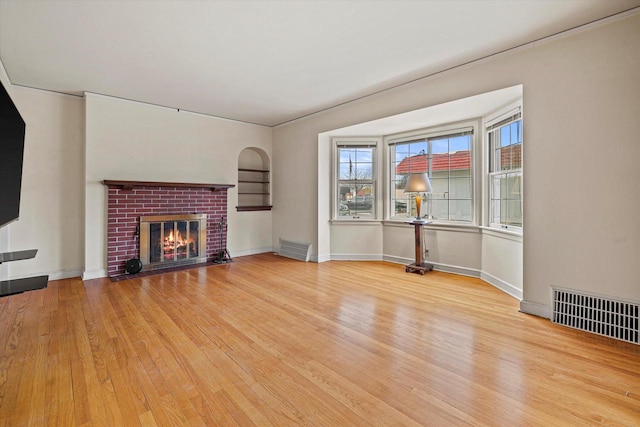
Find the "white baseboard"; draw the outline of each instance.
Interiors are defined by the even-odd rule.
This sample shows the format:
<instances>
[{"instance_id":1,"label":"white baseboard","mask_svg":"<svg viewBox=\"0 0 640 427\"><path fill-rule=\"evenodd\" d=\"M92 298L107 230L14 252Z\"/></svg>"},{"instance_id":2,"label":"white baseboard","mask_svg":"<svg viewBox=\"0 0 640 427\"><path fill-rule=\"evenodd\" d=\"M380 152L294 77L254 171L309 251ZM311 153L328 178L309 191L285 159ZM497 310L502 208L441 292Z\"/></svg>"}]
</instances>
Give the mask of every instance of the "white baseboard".
<instances>
[{"instance_id":1,"label":"white baseboard","mask_svg":"<svg viewBox=\"0 0 640 427\"><path fill-rule=\"evenodd\" d=\"M107 272L106 269L99 269L95 270L85 270L83 274L82 275L82 281L108 277L107 276Z\"/></svg>"},{"instance_id":2,"label":"white baseboard","mask_svg":"<svg viewBox=\"0 0 640 427\"><path fill-rule=\"evenodd\" d=\"M522 290L511 284L488 273L479 270L463 267L431 262L434 266L434 270L446 272L473 277L479 278L491 285L511 296L519 300L522 300ZM409 264L414 262L414 260L395 256L386 255L382 258L386 261L401 264Z\"/></svg>"},{"instance_id":3,"label":"white baseboard","mask_svg":"<svg viewBox=\"0 0 640 427\"><path fill-rule=\"evenodd\" d=\"M415 261L413 259L409 259L402 257L393 256L389 255L383 255L383 260L386 261L399 264L409 264L413 262Z\"/></svg>"},{"instance_id":4,"label":"white baseboard","mask_svg":"<svg viewBox=\"0 0 640 427\"><path fill-rule=\"evenodd\" d=\"M311 263L312 262L320 263L330 261L332 259L330 254L323 254L321 255L311 254L309 259Z\"/></svg>"},{"instance_id":5,"label":"white baseboard","mask_svg":"<svg viewBox=\"0 0 640 427\"><path fill-rule=\"evenodd\" d=\"M517 299L522 301L522 290L490 274L485 272L481 272L480 278L495 287L499 289Z\"/></svg>"},{"instance_id":6,"label":"white baseboard","mask_svg":"<svg viewBox=\"0 0 640 427\"><path fill-rule=\"evenodd\" d=\"M464 267L432 262L435 271L440 271L479 278L509 295L520 300L522 299L522 291L513 285L487 273L477 270ZM395 256L375 254L333 254L329 255L311 255L310 261L318 263L334 260L339 261L386 261L405 265L414 262L414 260ZM524 301L520 301L520 311L549 319L552 317L552 309L546 305ZM56 280L73 277L77 277L81 275L81 270L62 270L64 271L54 272L49 274L51 280ZM273 252L273 247L265 247L236 252L231 256L240 257L269 252ZM107 277L105 268L100 270L85 271L82 275L82 280L88 280Z\"/></svg>"},{"instance_id":7,"label":"white baseboard","mask_svg":"<svg viewBox=\"0 0 640 427\"><path fill-rule=\"evenodd\" d=\"M232 258L233 257L239 257L252 255L264 253L273 252L274 251L272 247L262 247L260 248L254 248L250 249L231 253Z\"/></svg>"},{"instance_id":8,"label":"white baseboard","mask_svg":"<svg viewBox=\"0 0 640 427\"><path fill-rule=\"evenodd\" d=\"M427 260L426 262L428 262L434 265L434 270L457 274L477 278L481 278L481 271L469 268L431 262Z\"/></svg>"},{"instance_id":9,"label":"white baseboard","mask_svg":"<svg viewBox=\"0 0 640 427\"><path fill-rule=\"evenodd\" d=\"M550 306L538 303L522 300L520 303L520 311L525 313L548 319L552 319L553 311Z\"/></svg>"},{"instance_id":10,"label":"white baseboard","mask_svg":"<svg viewBox=\"0 0 640 427\"><path fill-rule=\"evenodd\" d=\"M427 260L424 261L431 264L434 266L434 270L457 274L472 277L480 278L481 275L479 270L472 269L464 267L449 265L447 264L437 263ZM409 259L407 258L387 255L383 255L383 260L400 264L410 264L415 262L414 258Z\"/></svg>"},{"instance_id":11,"label":"white baseboard","mask_svg":"<svg viewBox=\"0 0 640 427\"><path fill-rule=\"evenodd\" d=\"M83 274L83 270L81 269L72 269L68 270L63 270L49 273L49 280L59 280L77 277L81 277Z\"/></svg>"}]
</instances>

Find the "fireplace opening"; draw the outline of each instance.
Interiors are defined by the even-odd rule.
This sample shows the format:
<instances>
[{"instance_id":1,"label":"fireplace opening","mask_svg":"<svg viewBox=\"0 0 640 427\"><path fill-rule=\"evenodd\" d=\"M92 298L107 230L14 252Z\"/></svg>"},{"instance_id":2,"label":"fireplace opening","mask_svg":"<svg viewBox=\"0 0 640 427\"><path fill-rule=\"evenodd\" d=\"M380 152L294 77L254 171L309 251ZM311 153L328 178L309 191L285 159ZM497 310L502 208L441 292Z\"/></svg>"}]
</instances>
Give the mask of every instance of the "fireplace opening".
<instances>
[{"instance_id":1,"label":"fireplace opening","mask_svg":"<svg viewBox=\"0 0 640 427\"><path fill-rule=\"evenodd\" d=\"M170 267L187 264L206 262L206 214L183 214L179 215L149 216L140 216L140 258L143 264L143 271Z\"/></svg>"},{"instance_id":2,"label":"fireplace opening","mask_svg":"<svg viewBox=\"0 0 640 427\"><path fill-rule=\"evenodd\" d=\"M199 235L199 221L169 221L167 222L154 222L149 224L149 230L150 262L155 262L179 260L188 258L199 257L198 239Z\"/></svg>"}]
</instances>

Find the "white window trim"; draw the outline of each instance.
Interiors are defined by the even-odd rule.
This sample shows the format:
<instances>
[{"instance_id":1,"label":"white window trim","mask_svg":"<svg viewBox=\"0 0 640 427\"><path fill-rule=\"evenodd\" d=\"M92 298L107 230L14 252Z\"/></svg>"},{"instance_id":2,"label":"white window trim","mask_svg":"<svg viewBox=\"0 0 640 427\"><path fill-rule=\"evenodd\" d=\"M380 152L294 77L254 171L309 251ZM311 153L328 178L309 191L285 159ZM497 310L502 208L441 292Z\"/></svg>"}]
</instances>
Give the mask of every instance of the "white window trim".
<instances>
[{"instance_id":1,"label":"white window trim","mask_svg":"<svg viewBox=\"0 0 640 427\"><path fill-rule=\"evenodd\" d=\"M385 204L384 221L388 223L405 223L409 218L392 218L391 199L391 146L399 143L408 142L425 137L434 138L458 132L472 131L471 152L471 162L473 170L471 174L472 196L472 222L434 220L431 225L470 227L478 227L480 220L481 205L478 201L481 189L477 188L477 183L483 181L478 176L478 170L482 170L481 156L478 156L479 140L482 140L482 135L479 135L482 123L480 118L471 118L463 121L448 123L383 136L384 148L384 200Z\"/></svg>"},{"instance_id":2,"label":"white window trim","mask_svg":"<svg viewBox=\"0 0 640 427\"><path fill-rule=\"evenodd\" d=\"M487 129L492 126L520 112L520 118L523 122L523 132L524 130L524 112L522 98L505 106L486 116L482 124L482 134L483 166L483 190L484 198L482 205L483 219L481 228L508 235L523 236L523 227L493 223L491 221L491 177L497 172L490 172L489 163L491 154L489 145ZM521 169L522 186L524 190L524 149L521 154L523 163ZM524 225L524 208L522 213ZM523 134L523 149L525 143Z\"/></svg>"},{"instance_id":3,"label":"white window trim","mask_svg":"<svg viewBox=\"0 0 640 427\"><path fill-rule=\"evenodd\" d=\"M348 137L336 137L332 138L332 180L331 223L375 223L380 222L380 214L382 210L382 195L380 171L381 171L380 164L382 156L380 150L382 138L378 136L364 136L360 137L350 136ZM374 217L363 218L339 216L337 199L338 191L338 149L339 145L360 146L375 146L372 176L375 188L375 213Z\"/></svg>"}]
</instances>

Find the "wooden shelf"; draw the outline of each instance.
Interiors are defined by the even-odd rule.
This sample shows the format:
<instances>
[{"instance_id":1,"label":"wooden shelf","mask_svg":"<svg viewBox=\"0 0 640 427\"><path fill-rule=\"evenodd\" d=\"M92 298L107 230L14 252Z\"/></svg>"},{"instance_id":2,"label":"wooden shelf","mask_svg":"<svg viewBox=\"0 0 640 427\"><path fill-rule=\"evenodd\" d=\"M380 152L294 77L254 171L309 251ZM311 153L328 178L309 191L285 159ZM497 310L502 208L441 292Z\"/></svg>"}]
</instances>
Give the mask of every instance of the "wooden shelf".
<instances>
[{"instance_id":1,"label":"wooden shelf","mask_svg":"<svg viewBox=\"0 0 640 427\"><path fill-rule=\"evenodd\" d=\"M238 202L237 211L258 211L271 210L272 206L269 203L270 190L269 188L270 182L269 177L270 171L264 169L238 168Z\"/></svg>"},{"instance_id":2,"label":"wooden shelf","mask_svg":"<svg viewBox=\"0 0 640 427\"><path fill-rule=\"evenodd\" d=\"M260 205L258 206L237 206L236 208L238 212L247 211L257 211L272 210L272 206L264 206Z\"/></svg>"},{"instance_id":3,"label":"wooden shelf","mask_svg":"<svg viewBox=\"0 0 640 427\"><path fill-rule=\"evenodd\" d=\"M196 183L186 183L164 182L136 181L110 180L102 180L104 185L115 187L119 187L124 190L130 190L136 187L165 187L188 188L207 188L213 191L235 187L235 184L218 184Z\"/></svg>"}]
</instances>

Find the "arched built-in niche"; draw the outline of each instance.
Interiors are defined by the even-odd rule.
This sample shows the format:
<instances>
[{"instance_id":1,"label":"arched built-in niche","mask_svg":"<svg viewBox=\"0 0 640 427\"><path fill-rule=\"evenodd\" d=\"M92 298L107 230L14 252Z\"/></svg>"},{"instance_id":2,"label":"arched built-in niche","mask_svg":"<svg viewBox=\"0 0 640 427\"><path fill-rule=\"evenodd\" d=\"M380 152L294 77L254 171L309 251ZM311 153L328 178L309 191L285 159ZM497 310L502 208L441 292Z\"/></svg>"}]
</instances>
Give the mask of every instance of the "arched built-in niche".
<instances>
[{"instance_id":1,"label":"arched built-in niche","mask_svg":"<svg viewBox=\"0 0 640 427\"><path fill-rule=\"evenodd\" d=\"M270 161L268 155L262 149L254 147L248 147L241 152L238 158L238 200L237 211L246 211L271 210L270 197Z\"/></svg>"}]
</instances>

